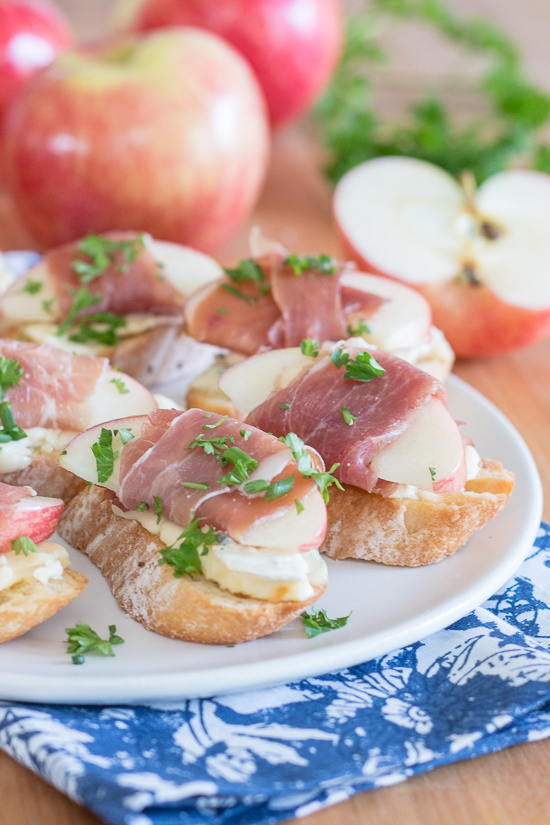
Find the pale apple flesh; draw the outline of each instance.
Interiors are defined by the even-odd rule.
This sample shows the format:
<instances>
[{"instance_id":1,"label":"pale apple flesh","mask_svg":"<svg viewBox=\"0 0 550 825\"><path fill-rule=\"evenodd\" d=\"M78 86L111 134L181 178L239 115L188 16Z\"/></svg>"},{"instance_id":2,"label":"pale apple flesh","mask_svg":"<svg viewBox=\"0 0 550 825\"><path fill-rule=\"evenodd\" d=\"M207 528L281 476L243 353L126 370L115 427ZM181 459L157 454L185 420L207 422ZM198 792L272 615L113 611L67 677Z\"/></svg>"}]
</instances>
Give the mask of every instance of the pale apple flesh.
<instances>
[{"instance_id":1,"label":"pale apple flesh","mask_svg":"<svg viewBox=\"0 0 550 825\"><path fill-rule=\"evenodd\" d=\"M11 550L11 542L22 536L26 536L37 544L46 540L55 532L63 511L63 501L59 499L40 496L29 496L20 500L15 506L14 512L8 523L0 532L0 553Z\"/></svg>"},{"instance_id":2,"label":"pale apple flesh","mask_svg":"<svg viewBox=\"0 0 550 825\"><path fill-rule=\"evenodd\" d=\"M411 485L430 492L445 493L462 489L466 482L466 467L463 440L456 423L444 404L433 396L406 430L392 442L381 450L371 462L370 467L381 479L401 484ZM294 379L308 367L299 348L291 348L258 354L238 363L229 369L220 379L219 386L244 415L265 401L274 393L290 385ZM310 368L313 359L308 359Z\"/></svg>"},{"instance_id":3,"label":"pale apple flesh","mask_svg":"<svg viewBox=\"0 0 550 825\"><path fill-rule=\"evenodd\" d=\"M120 435L120 429L129 430L134 437L140 437L143 423L148 420L146 416L136 416L106 422L90 428L70 441L59 461L59 465L88 482L102 486L118 494L120 487L120 451L124 447ZM318 547L323 541L326 529L326 507L317 487L313 486L300 500L304 508L299 514L294 505L276 518L259 520L245 529L239 539L240 543L256 547L287 548L303 551ZM114 461L112 473L106 481L99 482L96 460L91 448L99 439L102 429L110 430L113 434L112 443L113 451L118 451L119 455Z\"/></svg>"},{"instance_id":4,"label":"pale apple flesh","mask_svg":"<svg viewBox=\"0 0 550 825\"><path fill-rule=\"evenodd\" d=\"M476 192L470 192L444 171L428 163L410 158L386 157L361 164L342 178L335 191L334 214L348 253L359 265L384 276L405 282L423 294L431 304L436 326L440 327L457 355L470 356L496 354L534 343L550 333L550 232L550 179L545 174L521 170L503 172L484 182Z\"/></svg>"},{"instance_id":5,"label":"pale apple flesh","mask_svg":"<svg viewBox=\"0 0 550 825\"><path fill-rule=\"evenodd\" d=\"M121 418L128 416L145 415L158 406L151 392L139 382L126 374L112 368L107 367L99 378L92 395L81 404L80 409L83 426L88 428L105 420L109 420L114 417Z\"/></svg>"}]
</instances>

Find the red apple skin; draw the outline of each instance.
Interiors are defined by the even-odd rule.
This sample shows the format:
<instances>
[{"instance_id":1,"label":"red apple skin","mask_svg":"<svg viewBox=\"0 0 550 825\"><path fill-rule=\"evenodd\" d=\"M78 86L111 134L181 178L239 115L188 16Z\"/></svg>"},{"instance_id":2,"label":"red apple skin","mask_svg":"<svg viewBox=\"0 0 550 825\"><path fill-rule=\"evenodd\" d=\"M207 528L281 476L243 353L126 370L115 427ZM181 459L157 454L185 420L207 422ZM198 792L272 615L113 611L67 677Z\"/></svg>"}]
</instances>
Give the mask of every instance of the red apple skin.
<instances>
[{"instance_id":1,"label":"red apple skin","mask_svg":"<svg viewBox=\"0 0 550 825\"><path fill-rule=\"evenodd\" d=\"M10 110L6 125L7 186L24 224L39 243L49 248L73 240L92 232L129 229L147 231L158 239L176 242L209 252L217 248L251 209L263 181L269 150L269 131L263 97L249 65L233 49L211 33L184 28L159 31L140 37L131 35L92 50L67 52L30 80Z\"/></svg>"},{"instance_id":2,"label":"red apple skin","mask_svg":"<svg viewBox=\"0 0 550 825\"><path fill-rule=\"evenodd\" d=\"M130 5L131 11L125 14L130 31L144 31L173 25L191 25L216 33L234 46L251 64L262 88L268 105L271 124L275 127L295 118L306 111L328 82L341 52L343 24L339 0L131 0L130 4L126 1L126 6Z\"/></svg>"},{"instance_id":3,"label":"red apple skin","mask_svg":"<svg viewBox=\"0 0 550 825\"><path fill-rule=\"evenodd\" d=\"M12 518L0 533L0 552L11 551L11 542L22 535L30 538L37 544L48 539L56 530L63 512L63 501L59 499L47 498L37 496L23 499L17 504Z\"/></svg>"},{"instance_id":4,"label":"red apple skin","mask_svg":"<svg viewBox=\"0 0 550 825\"><path fill-rule=\"evenodd\" d=\"M550 308L538 311L526 309L503 302L485 286L454 281L425 285L412 284L376 268L353 248L339 226L339 235L347 256L365 270L405 284L421 293L431 305L434 325L442 330L449 343L457 356L469 358L499 355L534 344L550 335Z\"/></svg>"},{"instance_id":5,"label":"red apple skin","mask_svg":"<svg viewBox=\"0 0 550 825\"><path fill-rule=\"evenodd\" d=\"M51 62L57 54L70 46L73 39L68 23L57 8L46 0L0 0L0 122L3 122L6 110L25 81L39 69Z\"/></svg>"}]
</instances>

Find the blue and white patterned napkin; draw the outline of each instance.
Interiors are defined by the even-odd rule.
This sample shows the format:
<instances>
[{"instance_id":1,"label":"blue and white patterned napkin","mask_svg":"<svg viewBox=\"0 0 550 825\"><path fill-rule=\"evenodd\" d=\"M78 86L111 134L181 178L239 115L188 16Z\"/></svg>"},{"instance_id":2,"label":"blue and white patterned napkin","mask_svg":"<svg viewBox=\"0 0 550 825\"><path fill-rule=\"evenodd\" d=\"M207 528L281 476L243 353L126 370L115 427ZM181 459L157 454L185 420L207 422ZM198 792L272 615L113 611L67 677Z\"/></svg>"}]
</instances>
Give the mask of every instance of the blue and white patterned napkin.
<instances>
[{"instance_id":1,"label":"blue and white patterned napkin","mask_svg":"<svg viewBox=\"0 0 550 825\"><path fill-rule=\"evenodd\" d=\"M454 625L398 652L360 666L281 687L211 699L138 707L83 707L23 705L0 701L0 748L109 822L127 825L164 825L272 823L313 812L364 790L390 785L439 765L492 752L517 743L550 737L550 526L542 524L532 552L512 580L487 602Z\"/></svg>"}]
</instances>

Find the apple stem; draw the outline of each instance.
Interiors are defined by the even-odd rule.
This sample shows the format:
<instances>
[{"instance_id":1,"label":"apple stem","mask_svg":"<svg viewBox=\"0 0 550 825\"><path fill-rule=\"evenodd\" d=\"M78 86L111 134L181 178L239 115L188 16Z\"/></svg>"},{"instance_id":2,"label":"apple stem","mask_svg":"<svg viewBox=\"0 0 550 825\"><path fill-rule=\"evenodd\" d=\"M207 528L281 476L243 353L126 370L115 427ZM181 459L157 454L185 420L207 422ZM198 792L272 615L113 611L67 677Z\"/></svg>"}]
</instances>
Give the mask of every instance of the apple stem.
<instances>
[{"instance_id":1,"label":"apple stem","mask_svg":"<svg viewBox=\"0 0 550 825\"><path fill-rule=\"evenodd\" d=\"M496 240L502 234L502 230L495 224L481 215L477 207L476 200L476 182L475 177L471 170L463 170L459 176L459 181L464 193L465 201L465 209L475 220L478 231L480 235L489 240ZM470 278L466 276L468 281L473 282Z\"/></svg>"},{"instance_id":2,"label":"apple stem","mask_svg":"<svg viewBox=\"0 0 550 825\"><path fill-rule=\"evenodd\" d=\"M461 282L465 282L473 286L480 287L482 283L477 276L475 265L470 262L465 262L463 265L462 270L458 276L458 280Z\"/></svg>"}]
</instances>

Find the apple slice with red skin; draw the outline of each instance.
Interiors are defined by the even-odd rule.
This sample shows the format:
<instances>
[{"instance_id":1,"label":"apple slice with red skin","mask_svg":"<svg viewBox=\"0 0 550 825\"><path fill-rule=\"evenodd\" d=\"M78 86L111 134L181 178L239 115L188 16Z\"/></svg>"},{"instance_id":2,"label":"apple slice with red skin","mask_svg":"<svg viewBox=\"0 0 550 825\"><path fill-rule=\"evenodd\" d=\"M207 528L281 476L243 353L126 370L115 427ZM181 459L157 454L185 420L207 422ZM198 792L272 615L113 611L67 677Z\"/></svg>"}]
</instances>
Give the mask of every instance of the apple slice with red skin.
<instances>
[{"instance_id":1,"label":"apple slice with red skin","mask_svg":"<svg viewBox=\"0 0 550 825\"><path fill-rule=\"evenodd\" d=\"M381 450L372 461L370 467L384 480L415 486L427 491L439 493L453 492L463 488L466 481L466 467L463 440L456 423L444 404L438 399L433 397L403 434ZM240 362L229 369L219 381L219 386L245 416L274 392L287 386L305 369L314 365L314 360L303 356L299 348L287 348L258 354ZM434 472L432 480L430 466Z\"/></svg>"},{"instance_id":2,"label":"apple slice with red skin","mask_svg":"<svg viewBox=\"0 0 550 825\"><path fill-rule=\"evenodd\" d=\"M463 440L456 423L443 403L437 397L432 397L409 427L396 439L381 449L371 462L370 468L385 480L408 485L412 485L423 490L438 493L449 493L462 489L466 483L467 475Z\"/></svg>"},{"instance_id":3,"label":"apple slice with red skin","mask_svg":"<svg viewBox=\"0 0 550 825\"><path fill-rule=\"evenodd\" d=\"M62 514L64 505L62 500L54 498L39 496L27 496L17 503L13 514L6 526L0 532L0 552L10 551L12 541L22 536L29 537L36 545L48 539L56 530Z\"/></svg>"},{"instance_id":4,"label":"apple slice with red skin","mask_svg":"<svg viewBox=\"0 0 550 825\"><path fill-rule=\"evenodd\" d=\"M412 158L384 157L362 163L343 176L336 189L334 199L335 218L348 253L360 266L381 275L405 282L423 294L431 304L434 324L441 329L458 356L478 356L497 354L534 343L550 333L550 232L550 179L546 174L522 170L513 170L497 174L483 183L475 193L463 187L450 175L432 164Z\"/></svg>"}]
</instances>

